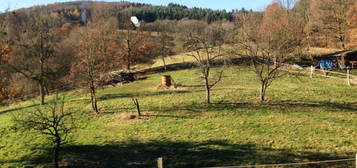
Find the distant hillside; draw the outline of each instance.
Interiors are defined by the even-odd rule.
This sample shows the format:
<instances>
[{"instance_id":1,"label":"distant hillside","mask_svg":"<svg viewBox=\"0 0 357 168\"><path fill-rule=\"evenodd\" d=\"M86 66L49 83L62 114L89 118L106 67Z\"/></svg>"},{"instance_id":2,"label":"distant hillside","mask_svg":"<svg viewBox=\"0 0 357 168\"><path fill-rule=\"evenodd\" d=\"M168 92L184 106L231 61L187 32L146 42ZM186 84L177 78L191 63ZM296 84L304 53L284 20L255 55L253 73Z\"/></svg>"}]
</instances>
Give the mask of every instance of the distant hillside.
<instances>
[{"instance_id":1,"label":"distant hillside","mask_svg":"<svg viewBox=\"0 0 357 168\"><path fill-rule=\"evenodd\" d=\"M210 23L219 20L226 20L233 21L233 13L229 12L216 10L196 8L189 8L185 6L171 3L167 6L154 6L149 4L139 3L133 3L124 1L118 2L89 1L88 1L75 1L71 2L56 3L45 5L38 5L28 8L24 8L13 11L19 14L36 17L45 14L55 15L63 18L64 22L79 23L84 24L90 21L95 22L116 17L126 17L129 15L135 15L141 20L147 22L153 22L157 20L179 20L186 18L196 20L202 20Z\"/></svg>"},{"instance_id":2,"label":"distant hillside","mask_svg":"<svg viewBox=\"0 0 357 168\"><path fill-rule=\"evenodd\" d=\"M14 11L15 12L28 15L35 16L46 14L50 14L59 16L63 17L64 20L68 22L78 22L85 23L89 21L94 21L106 19L117 16L118 11L128 8L134 7L138 7L147 6L148 4L135 3L131 3L123 1L119 2L112 2L90 1L75 1L71 2L56 3L45 5L39 5L28 8L24 8Z\"/></svg>"},{"instance_id":3,"label":"distant hillside","mask_svg":"<svg viewBox=\"0 0 357 168\"><path fill-rule=\"evenodd\" d=\"M165 20L163 19L172 20L180 20L184 18L195 20L202 20L208 23L212 23L212 22L225 19L226 20L233 21L233 12L228 12L224 10L217 10L197 8L189 8L185 6L177 4L171 3L167 6L143 6L125 9L119 12L118 15L119 18L123 16L131 15L135 15L141 20L148 22L153 22L158 19Z\"/></svg>"}]
</instances>

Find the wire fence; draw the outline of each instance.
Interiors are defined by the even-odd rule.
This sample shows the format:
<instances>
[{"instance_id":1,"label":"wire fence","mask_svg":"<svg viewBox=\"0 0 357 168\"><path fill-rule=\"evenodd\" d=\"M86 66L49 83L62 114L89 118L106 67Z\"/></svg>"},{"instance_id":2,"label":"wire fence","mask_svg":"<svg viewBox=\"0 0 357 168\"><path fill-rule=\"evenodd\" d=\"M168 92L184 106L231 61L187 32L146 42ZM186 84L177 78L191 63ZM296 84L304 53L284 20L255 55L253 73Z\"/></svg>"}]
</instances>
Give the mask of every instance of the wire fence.
<instances>
[{"instance_id":1,"label":"wire fence","mask_svg":"<svg viewBox=\"0 0 357 168\"><path fill-rule=\"evenodd\" d=\"M317 69L313 66L312 66L308 68L298 68L293 65L289 64L282 64L286 67L290 67L288 68L282 68L279 70L293 73L297 73L301 74L308 75L311 77L309 78L319 77L330 78L343 81L346 81L347 85L351 86L352 85L357 85L357 77L356 75L352 75L350 70L348 69L347 68L346 73L339 72L323 69Z\"/></svg>"},{"instance_id":2,"label":"wire fence","mask_svg":"<svg viewBox=\"0 0 357 168\"><path fill-rule=\"evenodd\" d=\"M251 168L268 167L275 167L298 166L309 165L313 165L325 163L336 163L345 162L356 161L356 158L352 158L348 159L343 159L335 160L317 161L305 162L297 163L293 163L275 164L270 164L254 165L236 166L229 166L211 167L203 167L206 168Z\"/></svg>"},{"instance_id":3,"label":"wire fence","mask_svg":"<svg viewBox=\"0 0 357 168\"><path fill-rule=\"evenodd\" d=\"M270 167L287 167L298 166L317 165L321 166L321 164L328 164L335 163L350 162L354 161L355 163L356 168L357 168L357 153L355 158L342 159L334 160L316 161L305 162L293 163L274 164L269 164L251 165L233 166L225 166L207 167L202 167L205 168L251 168ZM162 157L159 157L157 160L157 167L160 168L164 168L164 162ZM353 164L352 162L351 166Z\"/></svg>"}]
</instances>

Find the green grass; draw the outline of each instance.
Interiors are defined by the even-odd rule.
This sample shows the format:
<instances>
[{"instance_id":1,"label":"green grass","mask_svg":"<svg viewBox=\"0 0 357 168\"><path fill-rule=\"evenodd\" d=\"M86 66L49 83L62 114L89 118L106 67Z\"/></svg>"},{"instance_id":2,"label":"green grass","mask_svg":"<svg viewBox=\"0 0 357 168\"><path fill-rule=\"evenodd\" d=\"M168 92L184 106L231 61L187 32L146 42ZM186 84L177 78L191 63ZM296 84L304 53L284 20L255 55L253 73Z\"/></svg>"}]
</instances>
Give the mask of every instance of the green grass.
<instances>
[{"instance_id":1,"label":"green grass","mask_svg":"<svg viewBox=\"0 0 357 168\"><path fill-rule=\"evenodd\" d=\"M76 163L85 167L95 166L100 167L154 167L157 157L164 157L164 167L194 167L298 162L347 158L353 158L357 149L357 101L356 88L346 86L345 82L322 78L316 78L312 80L306 76L286 76L274 82L267 95L268 102L264 104L258 104L258 90L259 84L253 73L246 67L231 67L225 73L224 79L212 91L213 105L204 105L204 89L201 84L201 79L197 77L197 70L185 70L170 72L175 81L183 85L177 89L161 90L155 87L160 84L161 74L148 75L146 79L121 86L103 89L99 91L100 98L99 105L103 113L95 117L90 110L90 106L87 95L78 91L67 92L66 107L78 110L87 114L80 122L81 127L71 137L71 141L65 145L62 151L62 159L68 162ZM51 161L51 147L44 137L33 132L25 132L17 130L11 117L35 109L33 100L8 107L0 109L0 167L21 167L28 165L43 167ZM137 97L146 116L142 119L126 120L121 119L122 115L135 113L135 109L130 97ZM353 162L335 164L323 164L318 166L353 167Z\"/></svg>"}]
</instances>

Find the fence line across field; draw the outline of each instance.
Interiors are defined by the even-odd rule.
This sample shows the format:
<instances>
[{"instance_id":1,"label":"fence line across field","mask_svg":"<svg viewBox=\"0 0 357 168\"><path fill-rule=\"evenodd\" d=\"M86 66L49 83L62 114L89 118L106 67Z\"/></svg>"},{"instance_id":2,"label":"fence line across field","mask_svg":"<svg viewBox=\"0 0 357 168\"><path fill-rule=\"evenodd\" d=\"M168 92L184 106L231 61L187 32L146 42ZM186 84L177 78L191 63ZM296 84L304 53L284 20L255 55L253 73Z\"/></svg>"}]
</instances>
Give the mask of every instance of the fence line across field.
<instances>
[{"instance_id":1,"label":"fence line across field","mask_svg":"<svg viewBox=\"0 0 357 168\"><path fill-rule=\"evenodd\" d=\"M342 80L346 80L347 79L333 76L327 76L320 74L314 74L314 76L317 76L330 78ZM284 71L294 73L306 74L307 75L310 73L302 71L290 70L286 70L282 69L281 71Z\"/></svg>"},{"instance_id":2,"label":"fence line across field","mask_svg":"<svg viewBox=\"0 0 357 168\"><path fill-rule=\"evenodd\" d=\"M350 70L348 68L346 72L347 73L343 73L337 72L321 69L316 69L315 67L311 66L310 71L310 77L313 78L313 76L318 76L331 78L341 80L347 80L347 85L351 86L352 85L357 85L357 81L356 83L353 79L357 79L357 76L351 74ZM343 77L331 76L327 75L327 73L331 74L335 74L345 76ZM322 72L323 74L323 75L315 73L314 73L315 71Z\"/></svg>"},{"instance_id":3,"label":"fence line across field","mask_svg":"<svg viewBox=\"0 0 357 168\"><path fill-rule=\"evenodd\" d=\"M355 158L352 158L350 159L331 160L322 161L308 162L294 163L278 164L274 164L256 165L238 166L230 166L224 167L226 166L216 167L203 167L206 168L243 168L266 167L286 166L290 166L307 165L315 164L328 163L334 163L341 162L354 161L357 159ZM357 166L355 167L357 168Z\"/></svg>"},{"instance_id":4,"label":"fence line across field","mask_svg":"<svg viewBox=\"0 0 357 168\"><path fill-rule=\"evenodd\" d=\"M347 74L345 73L343 73L331 71L318 69L315 69L315 71L325 72L333 74L342 75L343 75L343 76ZM353 77L357 77L357 76L353 75L350 76Z\"/></svg>"},{"instance_id":5,"label":"fence line across field","mask_svg":"<svg viewBox=\"0 0 357 168\"><path fill-rule=\"evenodd\" d=\"M313 76L316 76L330 78L340 80L345 80L349 86L353 85L357 85L357 77L356 75L352 75L348 69L346 73L337 72L321 69L317 69L313 66L309 67L311 68L302 68L299 70L280 69L280 71L284 71L294 73L296 73L310 75L310 78L313 78ZM282 65L292 67L294 67L294 65L286 64L280 64ZM334 74L342 76L344 76L345 77L332 76L327 74ZM319 74L314 72L321 72L324 74ZM309 70L310 72L306 71Z\"/></svg>"},{"instance_id":6,"label":"fence line across field","mask_svg":"<svg viewBox=\"0 0 357 168\"><path fill-rule=\"evenodd\" d=\"M343 75L343 76L347 74L345 73L338 72L325 70L319 69L315 69L315 71L325 72L333 74ZM357 76L353 75L349 75L352 77L357 78Z\"/></svg>"},{"instance_id":7,"label":"fence line across field","mask_svg":"<svg viewBox=\"0 0 357 168\"><path fill-rule=\"evenodd\" d=\"M337 163L342 162L355 161L355 164L356 168L357 168L357 154L356 154L355 158L343 159L334 160L316 161L307 162L293 163L275 164L270 164L254 165L236 166L225 166L207 167L202 167L205 168L248 168L261 167L265 167L290 166L309 165L327 163ZM164 168L163 159L164 158L160 157L157 160L157 167L160 168Z\"/></svg>"}]
</instances>

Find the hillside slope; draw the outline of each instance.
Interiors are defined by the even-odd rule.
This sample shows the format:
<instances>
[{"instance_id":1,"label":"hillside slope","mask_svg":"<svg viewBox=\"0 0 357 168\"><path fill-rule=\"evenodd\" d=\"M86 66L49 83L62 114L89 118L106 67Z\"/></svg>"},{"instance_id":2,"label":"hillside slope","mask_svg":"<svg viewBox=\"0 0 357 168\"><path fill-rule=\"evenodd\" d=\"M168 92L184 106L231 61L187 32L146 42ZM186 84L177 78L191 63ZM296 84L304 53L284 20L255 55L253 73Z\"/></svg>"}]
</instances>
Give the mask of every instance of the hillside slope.
<instances>
[{"instance_id":1,"label":"hillside slope","mask_svg":"<svg viewBox=\"0 0 357 168\"><path fill-rule=\"evenodd\" d=\"M344 82L321 78L311 79L307 77L288 76L276 81L268 92L268 103L260 105L257 100L259 85L256 81L253 73L245 67L232 67L226 70L224 79L218 86L213 89L213 104L209 106L203 104L204 89L195 69L177 71L168 73L182 86L176 89L162 90L155 88L161 81L160 73L149 75L146 79L125 85L103 89L99 93L100 99L99 104L102 114L94 116L88 101L88 95L79 91L73 91L66 93L66 108L83 112L87 115L78 122L81 128L71 135L69 143L65 145L62 151L62 164L80 167L155 167L157 157L164 157L164 167L194 167L299 162L347 158L354 157L357 145L357 116L355 88L346 86ZM29 101L18 105L0 109L0 167L17 167L28 166L43 167L51 161L51 147L45 137L39 135L33 132L24 132L16 129L12 117L36 109L38 101ZM132 96L138 98L145 116L141 119L123 120L122 117L136 112L131 100ZM321 164L322 167L353 167L352 161L343 163Z\"/></svg>"}]
</instances>

